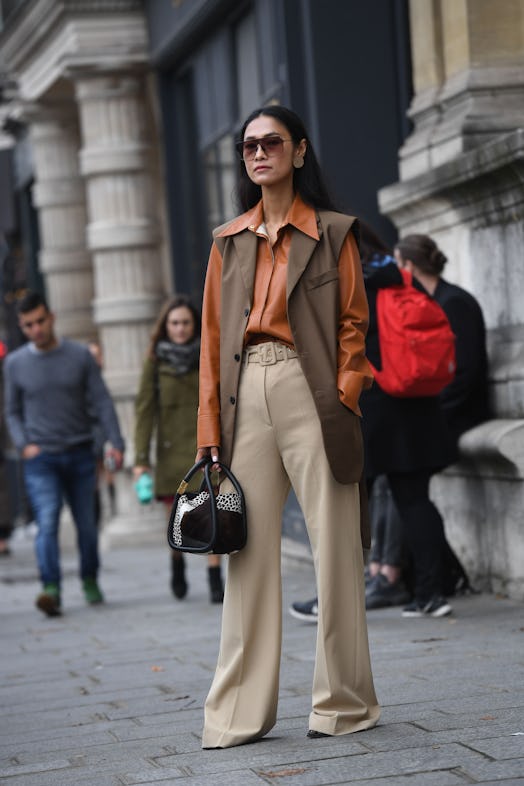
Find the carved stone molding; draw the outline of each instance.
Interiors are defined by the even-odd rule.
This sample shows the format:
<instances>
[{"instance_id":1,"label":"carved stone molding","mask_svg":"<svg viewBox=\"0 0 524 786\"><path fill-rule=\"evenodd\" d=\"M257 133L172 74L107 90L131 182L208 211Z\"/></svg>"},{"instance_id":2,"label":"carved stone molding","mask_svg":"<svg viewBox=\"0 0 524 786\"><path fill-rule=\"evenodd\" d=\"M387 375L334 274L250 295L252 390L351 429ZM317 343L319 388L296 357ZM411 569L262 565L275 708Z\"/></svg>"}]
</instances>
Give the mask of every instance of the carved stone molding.
<instances>
[{"instance_id":1,"label":"carved stone molding","mask_svg":"<svg viewBox=\"0 0 524 786\"><path fill-rule=\"evenodd\" d=\"M65 0L34 0L24 4L23 13L14 14L0 34L0 48L10 71L17 76L18 87L21 98L26 101L37 100L50 90L69 67L100 68L112 69L147 63L148 59L147 31L142 5L138 0L98 2L69 2Z\"/></svg>"},{"instance_id":2,"label":"carved stone molding","mask_svg":"<svg viewBox=\"0 0 524 786\"><path fill-rule=\"evenodd\" d=\"M90 254L86 246L86 209L85 190L79 167L78 151L80 142L76 106L71 102L56 102L52 104L33 105L25 107L24 118L30 125L35 175L33 190L33 202L38 211L41 243L40 268L45 277L50 304L56 316L57 331L63 335L81 340L88 340L96 336L96 330L92 318L93 278Z\"/></svg>"},{"instance_id":3,"label":"carved stone molding","mask_svg":"<svg viewBox=\"0 0 524 786\"><path fill-rule=\"evenodd\" d=\"M519 31L524 23L524 4L513 0L499 0L496 5L484 0L411 0L410 6L413 73L415 93L409 113L415 127L399 152L400 179L406 180L432 169L479 145L524 126L524 49Z\"/></svg>"}]
</instances>

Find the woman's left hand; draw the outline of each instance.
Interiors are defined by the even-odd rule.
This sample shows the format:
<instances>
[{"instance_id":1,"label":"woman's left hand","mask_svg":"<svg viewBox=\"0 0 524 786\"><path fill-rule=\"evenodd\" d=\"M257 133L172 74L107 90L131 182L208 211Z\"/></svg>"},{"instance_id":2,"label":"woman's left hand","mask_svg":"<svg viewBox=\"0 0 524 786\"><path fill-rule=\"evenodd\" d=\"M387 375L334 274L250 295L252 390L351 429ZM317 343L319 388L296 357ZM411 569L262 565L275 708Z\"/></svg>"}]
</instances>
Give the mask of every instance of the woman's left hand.
<instances>
[{"instance_id":1,"label":"woman's left hand","mask_svg":"<svg viewBox=\"0 0 524 786\"><path fill-rule=\"evenodd\" d=\"M216 445L211 447L207 447L199 448L196 455L195 462L196 463L205 457L211 455L211 457L214 462L219 460L219 449ZM219 466L215 464L212 467L212 471L219 471Z\"/></svg>"}]
</instances>

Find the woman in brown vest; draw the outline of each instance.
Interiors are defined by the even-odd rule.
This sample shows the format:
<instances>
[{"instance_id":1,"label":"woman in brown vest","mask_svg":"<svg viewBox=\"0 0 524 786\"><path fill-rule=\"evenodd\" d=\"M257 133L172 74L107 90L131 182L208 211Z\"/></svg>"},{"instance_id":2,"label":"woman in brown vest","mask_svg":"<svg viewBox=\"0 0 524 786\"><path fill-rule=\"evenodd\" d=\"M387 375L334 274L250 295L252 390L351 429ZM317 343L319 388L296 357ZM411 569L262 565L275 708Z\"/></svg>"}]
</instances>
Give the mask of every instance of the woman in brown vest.
<instances>
[{"instance_id":1,"label":"woman in brown vest","mask_svg":"<svg viewBox=\"0 0 524 786\"><path fill-rule=\"evenodd\" d=\"M221 645L215 678L206 701L203 748L224 748L255 740L265 735L276 723L281 645L281 611L280 538L282 509L291 484L303 510L314 557L319 601L319 626L308 737L340 735L373 727L380 717L370 666L365 613L359 489L363 461L358 399L362 390L373 380L364 353L368 314L353 218L334 212L304 125L295 113L277 105L253 111L244 124L237 147L241 158L238 193L243 214L214 232L203 301L197 459L206 454L230 464L245 493L248 521L248 541L244 550L230 557L224 602Z\"/></svg>"}]
</instances>

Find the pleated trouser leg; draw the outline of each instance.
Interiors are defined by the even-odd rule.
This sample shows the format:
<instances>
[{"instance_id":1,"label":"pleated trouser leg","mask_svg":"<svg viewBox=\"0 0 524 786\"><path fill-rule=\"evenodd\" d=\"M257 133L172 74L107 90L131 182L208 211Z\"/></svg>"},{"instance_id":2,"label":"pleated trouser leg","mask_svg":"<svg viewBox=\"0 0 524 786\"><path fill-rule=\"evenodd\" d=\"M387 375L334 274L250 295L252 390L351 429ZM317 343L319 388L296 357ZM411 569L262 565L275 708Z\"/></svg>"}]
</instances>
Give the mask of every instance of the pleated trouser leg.
<instances>
[{"instance_id":1,"label":"pleated trouser leg","mask_svg":"<svg viewBox=\"0 0 524 786\"><path fill-rule=\"evenodd\" d=\"M221 644L216 672L205 706L203 747L227 747L254 740L266 734L276 722L280 668L282 608L280 560L281 522L282 512L291 481L303 510L313 551L319 599L319 618L313 690L313 707L308 727L330 734L343 734L374 726L380 716L371 674L365 613L362 550L360 542L358 485L339 485L333 478L325 455L318 416L297 358L266 366L251 363L242 370L232 467L245 492L248 521L248 541L244 551L230 556L223 609Z\"/></svg>"}]
</instances>

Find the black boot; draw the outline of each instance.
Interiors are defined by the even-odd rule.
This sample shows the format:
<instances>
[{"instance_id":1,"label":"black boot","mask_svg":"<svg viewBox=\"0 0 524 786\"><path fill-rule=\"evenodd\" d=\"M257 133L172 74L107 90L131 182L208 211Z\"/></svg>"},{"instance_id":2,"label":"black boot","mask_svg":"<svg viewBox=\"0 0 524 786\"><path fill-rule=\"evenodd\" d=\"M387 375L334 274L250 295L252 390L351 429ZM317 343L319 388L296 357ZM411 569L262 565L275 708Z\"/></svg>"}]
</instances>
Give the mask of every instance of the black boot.
<instances>
[{"instance_id":1,"label":"black boot","mask_svg":"<svg viewBox=\"0 0 524 786\"><path fill-rule=\"evenodd\" d=\"M210 603L223 603L224 591L221 573L221 566L208 566L208 577L210 592Z\"/></svg>"},{"instance_id":2,"label":"black boot","mask_svg":"<svg viewBox=\"0 0 524 786\"><path fill-rule=\"evenodd\" d=\"M177 599L183 599L187 593L188 587L185 576L185 563L183 555L178 556L172 556L171 565L172 569L171 584L171 588L174 595Z\"/></svg>"}]
</instances>

